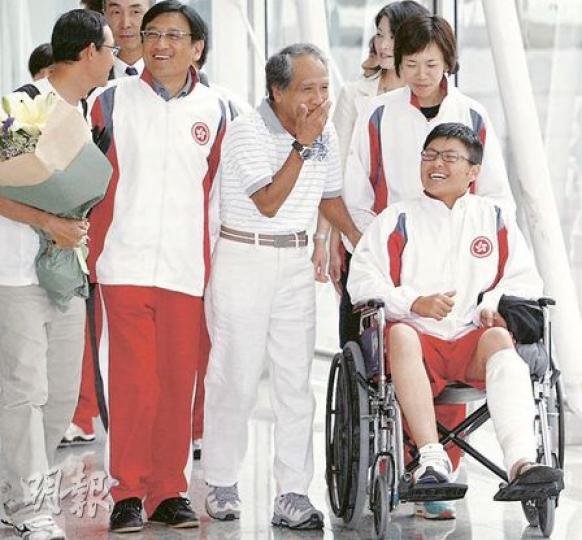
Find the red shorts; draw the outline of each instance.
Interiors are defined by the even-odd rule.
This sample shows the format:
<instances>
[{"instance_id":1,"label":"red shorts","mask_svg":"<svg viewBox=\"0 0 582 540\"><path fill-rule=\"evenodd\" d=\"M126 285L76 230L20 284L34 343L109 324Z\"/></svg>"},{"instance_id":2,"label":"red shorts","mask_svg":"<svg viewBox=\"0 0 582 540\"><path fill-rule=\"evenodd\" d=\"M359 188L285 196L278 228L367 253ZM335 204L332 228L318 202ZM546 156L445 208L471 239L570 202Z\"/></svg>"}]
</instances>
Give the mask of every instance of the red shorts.
<instances>
[{"instance_id":1,"label":"red shorts","mask_svg":"<svg viewBox=\"0 0 582 540\"><path fill-rule=\"evenodd\" d=\"M448 341L430 335L424 334L411 327L416 331L420 341L423 355L424 365L430 381L433 396L438 396L450 382L460 382L481 389L485 389L485 381L467 380L466 370L474 355L481 335L485 332L487 328L477 328L457 339ZM385 334L386 351L389 351L389 330L395 323L387 323ZM389 355L386 354L387 362L387 371L390 372Z\"/></svg>"}]
</instances>

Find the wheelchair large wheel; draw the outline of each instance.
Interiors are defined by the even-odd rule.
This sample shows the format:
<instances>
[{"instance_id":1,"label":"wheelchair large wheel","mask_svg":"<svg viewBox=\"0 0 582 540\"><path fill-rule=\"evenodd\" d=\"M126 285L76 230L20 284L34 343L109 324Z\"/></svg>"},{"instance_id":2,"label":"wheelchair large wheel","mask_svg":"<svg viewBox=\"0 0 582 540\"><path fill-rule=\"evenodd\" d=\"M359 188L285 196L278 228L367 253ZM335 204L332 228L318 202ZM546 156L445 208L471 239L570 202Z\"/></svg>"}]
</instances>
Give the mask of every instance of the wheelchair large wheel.
<instances>
[{"instance_id":1,"label":"wheelchair large wheel","mask_svg":"<svg viewBox=\"0 0 582 540\"><path fill-rule=\"evenodd\" d=\"M546 401L547 415L548 424L550 435L551 454L553 466L562 469L564 468L565 446L565 416L562 395L563 395L561 381L557 380L551 388L551 392ZM544 458L544 449L541 443L538 447L538 462L543 462ZM539 412L537 412L536 421L536 430L541 429L539 419Z\"/></svg>"},{"instance_id":2,"label":"wheelchair large wheel","mask_svg":"<svg viewBox=\"0 0 582 540\"><path fill-rule=\"evenodd\" d=\"M561 381L557 380L553 386L546 404L547 408L548 424L550 433L551 459L553 467L563 469L565 452L565 416L563 406ZM539 527L544 536L549 537L553 531L555 516L555 511L558 505L559 497L551 497L546 499L522 501L522 508L529 525L533 527ZM542 444L538 449L538 462L544 462L544 448ZM536 423L536 429L541 429L538 417Z\"/></svg>"},{"instance_id":3,"label":"wheelchair large wheel","mask_svg":"<svg viewBox=\"0 0 582 540\"><path fill-rule=\"evenodd\" d=\"M335 356L332 362L328 384L326 410L326 479L331 507L335 515L342 518L348 527L357 527L366 501L367 493L370 441L370 427L368 394L363 381L356 375L363 372L363 361L359 347L354 343L349 342L343 352Z\"/></svg>"},{"instance_id":4,"label":"wheelchair large wheel","mask_svg":"<svg viewBox=\"0 0 582 540\"><path fill-rule=\"evenodd\" d=\"M375 477L371 499L371 506L373 514L374 530L374 534L375 538L382 539L387 536L390 518L390 507L391 501L389 480L384 476L380 475Z\"/></svg>"}]
</instances>

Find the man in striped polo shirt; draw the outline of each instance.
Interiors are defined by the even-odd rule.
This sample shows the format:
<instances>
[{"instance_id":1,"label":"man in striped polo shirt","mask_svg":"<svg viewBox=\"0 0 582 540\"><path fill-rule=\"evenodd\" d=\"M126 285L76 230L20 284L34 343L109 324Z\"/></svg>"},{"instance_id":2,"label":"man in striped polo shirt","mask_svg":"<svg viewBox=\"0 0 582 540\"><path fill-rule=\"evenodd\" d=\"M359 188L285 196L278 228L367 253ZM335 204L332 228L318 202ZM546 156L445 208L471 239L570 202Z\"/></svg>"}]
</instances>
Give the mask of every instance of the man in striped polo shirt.
<instances>
[{"instance_id":1,"label":"man in striped polo shirt","mask_svg":"<svg viewBox=\"0 0 582 540\"><path fill-rule=\"evenodd\" d=\"M326 61L318 49L310 44L295 44L270 57L266 67L268 96L254 112L236 119L225 138L222 155L221 206L221 232L215 250L212 272L207 292L212 349L206 381L205 422L203 463L209 488L206 509L211 517L225 520L239 518L240 510L237 482L240 465L246 451L248 418L255 403L258 383L267 361L270 373L272 404L275 416L275 454L274 471L277 493L272 524L294 528L322 528L324 516L308 501L307 492L313 473L312 430L315 402L309 381L315 341L315 286L305 230L313 220L318 209L356 245L360 235L348 214L341 197L342 183L337 136L328 120L328 74Z\"/></svg>"}]
</instances>

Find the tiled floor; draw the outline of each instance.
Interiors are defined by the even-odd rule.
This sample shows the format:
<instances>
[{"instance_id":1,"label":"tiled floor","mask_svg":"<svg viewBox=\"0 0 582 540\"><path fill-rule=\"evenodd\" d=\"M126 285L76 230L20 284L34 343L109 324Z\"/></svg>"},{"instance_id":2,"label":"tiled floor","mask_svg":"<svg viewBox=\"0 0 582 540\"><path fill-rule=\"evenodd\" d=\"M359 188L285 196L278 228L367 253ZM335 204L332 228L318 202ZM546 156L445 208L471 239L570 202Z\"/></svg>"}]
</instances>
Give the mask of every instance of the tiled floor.
<instances>
[{"instance_id":1,"label":"tiled floor","mask_svg":"<svg viewBox=\"0 0 582 540\"><path fill-rule=\"evenodd\" d=\"M195 509L201 514L201 525L199 529L176 531L158 526L147 525L142 532L124 535L129 540L138 540L196 538L214 540L240 540L244 539L287 540L317 538L334 539L372 539L372 517L367 513L358 531L346 530L330 513L325 489L324 406L329 360L322 359L314 361L313 380L318 402L315 429L316 470L310 493L313 502L326 513L325 530L321 533L299 532L277 529L270 526L274 485L271 475L272 449L272 419L266 390L260 392L258 405L251 422L248 454L239 482L243 508L241 521L223 523L211 521L204 512L205 486L200 468L196 465L192 474L191 496ZM447 539L471 540L542 538L538 530L527 527L519 503L494 503L492 497L497 489L497 480L479 465L466 458L463 475L469 486L468 496L459 504L457 520L436 523L412 517L408 505L402 505L392 516L388 539L440 540ZM577 540L582 537L582 446L572 446L567 448L566 482L567 486L560 500L553 539ZM83 518L73 515L74 505L69 496L62 501L62 512L57 519L66 530L69 539L89 539L123 538L107 532L108 514L99 506L95 517L88 517L86 510ZM103 470L103 434L95 445L59 451L63 459L63 467L68 483L80 464L85 464L85 473ZM489 427L484 425L475 442L480 448L486 448L488 456L497 457L499 452ZM0 539L13 538L11 529L0 529Z\"/></svg>"}]
</instances>

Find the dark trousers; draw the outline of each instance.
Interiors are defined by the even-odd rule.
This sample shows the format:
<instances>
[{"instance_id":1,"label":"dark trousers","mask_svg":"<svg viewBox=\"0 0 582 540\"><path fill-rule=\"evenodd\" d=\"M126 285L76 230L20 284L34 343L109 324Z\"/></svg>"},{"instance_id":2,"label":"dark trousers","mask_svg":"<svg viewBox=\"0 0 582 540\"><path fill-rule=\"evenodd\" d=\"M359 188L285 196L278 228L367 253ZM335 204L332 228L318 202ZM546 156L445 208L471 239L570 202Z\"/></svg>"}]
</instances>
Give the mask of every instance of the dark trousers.
<instances>
[{"instance_id":1,"label":"dark trousers","mask_svg":"<svg viewBox=\"0 0 582 540\"><path fill-rule=\"evenodd\" d=\"M353 307L350 296L347 290L347 282L349 271L350 263L352 255L346 251L345 256L345 268L342 272L340 281L342 286L342 293L339 310L339 325L340 347L343 347L349 341L358 341L359 337L359 331L360 317L359 313L353 313Z\"/></svg>"}]
</instances>

